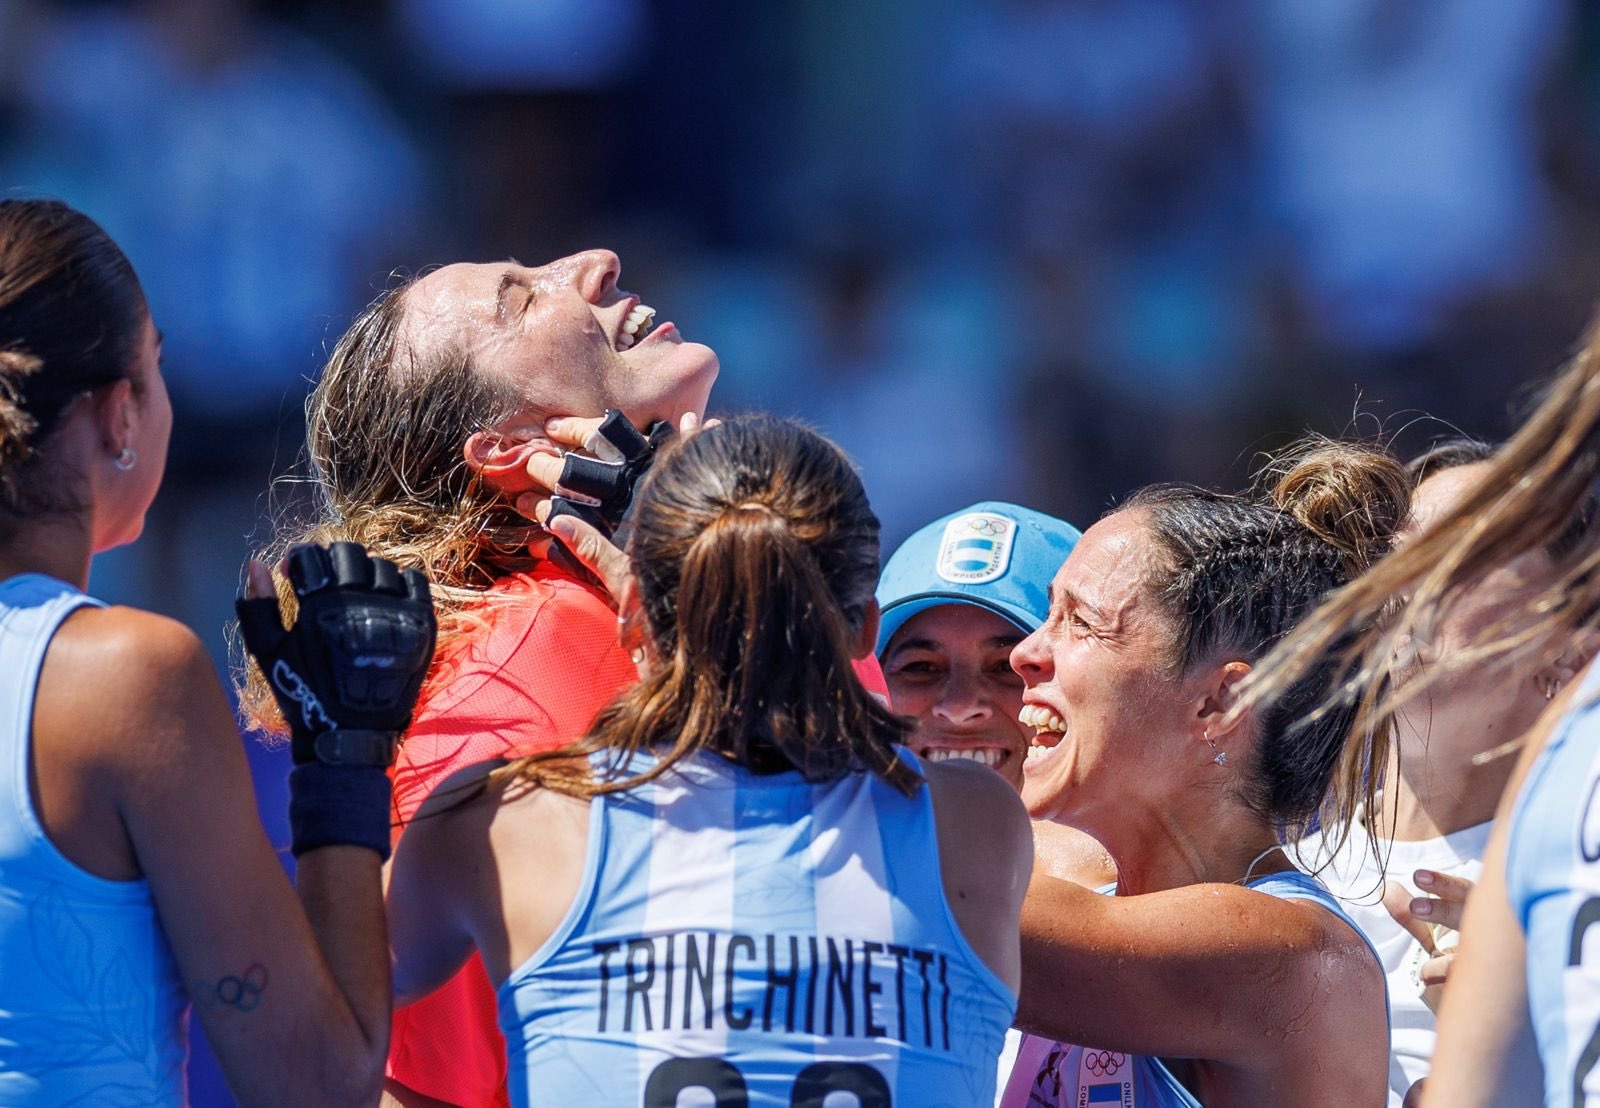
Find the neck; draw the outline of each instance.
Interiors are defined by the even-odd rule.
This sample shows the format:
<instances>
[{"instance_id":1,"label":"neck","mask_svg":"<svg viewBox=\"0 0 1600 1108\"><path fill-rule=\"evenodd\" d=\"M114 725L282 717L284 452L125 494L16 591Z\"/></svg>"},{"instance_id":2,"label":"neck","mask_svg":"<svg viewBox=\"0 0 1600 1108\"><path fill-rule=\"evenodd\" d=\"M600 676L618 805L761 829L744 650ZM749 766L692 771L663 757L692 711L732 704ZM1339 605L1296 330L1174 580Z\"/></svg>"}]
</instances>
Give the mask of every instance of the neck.
<instances>
[{"instance_id":1,"label":"neck","mask_svg":"<svg viewBox=\"0 0 1600 1108\"><path fill-rule=\"evenodd\" d=\"M1119 895L1134 895L1204 883L1238 883L1284 867L1267 856L1278 846L1275 833L1261 818L1243 807L1227 790L1196 788L1186 795L1207 801L1188 810L1168 797L1160 801L1129 803L1122 797L1114 814L1083 828L1100 840L1115 861ZM1129 829L1138 829L1135 837L1128 836Z\"/></svg>"},{"instance_id":2,"label":"neck","mask_svg":"<svg viewBox=\"0 0 1600 1108\"><path fill-rule=\"evenodd\" d=\"M87 516L76 514L64 514L25 522L13 535L0 540L0 580L26 573L40 573L59 579L80 589L87 589L92 546Z\"/></svg>"},{"instance_id":3,"label":"neck","mask_svg":"<svg viewBox=\"0 0 1600 1108\"><path fill-rule=\"evenodd\" d=\"M1417 726L1403 715L1398 722L1399 733L1390 750L1377 812L1369 814L1369 824L1376 836L1401 841L1420 841L1450 834L1492 819L1517 759L1513 756L1500 756L1482 765L1474 765L1470 755L1401 758L1401 745L1424 750L1428 735L1418 733ZM1502 744L1490 742L1483 750L1493 749Z\"/></svg>"}]
</instances>

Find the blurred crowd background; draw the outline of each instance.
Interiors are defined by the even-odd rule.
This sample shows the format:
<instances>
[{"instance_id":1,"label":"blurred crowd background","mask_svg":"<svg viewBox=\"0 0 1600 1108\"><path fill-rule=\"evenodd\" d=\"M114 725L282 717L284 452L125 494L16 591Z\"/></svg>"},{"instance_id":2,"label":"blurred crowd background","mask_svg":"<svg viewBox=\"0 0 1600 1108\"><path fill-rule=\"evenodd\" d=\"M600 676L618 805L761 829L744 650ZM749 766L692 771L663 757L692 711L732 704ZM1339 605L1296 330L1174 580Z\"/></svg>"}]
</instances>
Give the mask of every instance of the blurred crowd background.
<instances>
[{"instance_id":1,"label":"blurred crowd background","mask_svg":"<svg viewBox=\"0 0 1600 1108\"><path fill-rule=\"evenodd\" d=\"M714 410L764 409L808 418L858 459L891 546L922 522L980 498L1015 499L1086 525L1123 492L1155 479L1238 485L1264 451L1307 429L1389 435L1405 451L1451 428L1498 438L1535 381L1571 350L1600 294L1600 6L1575 0L1249 0L1224 6L1199 0L298 0L149 0L115 3L0 0L0 192L58 195L98 218L134 260L161 328L177 420L167 484L139 545L97 562L96 593L179 616L221 646L240 561L296 490L268 485L295 462L308 381L351 316L398 272L459 259L540 261L599 244L622 255L624 285L723 356ZM283 765L257 751L265 815L281 829ZM197 1105L227 1102L201 1050L192 1081Z\"/></svg>"}]
</instances>

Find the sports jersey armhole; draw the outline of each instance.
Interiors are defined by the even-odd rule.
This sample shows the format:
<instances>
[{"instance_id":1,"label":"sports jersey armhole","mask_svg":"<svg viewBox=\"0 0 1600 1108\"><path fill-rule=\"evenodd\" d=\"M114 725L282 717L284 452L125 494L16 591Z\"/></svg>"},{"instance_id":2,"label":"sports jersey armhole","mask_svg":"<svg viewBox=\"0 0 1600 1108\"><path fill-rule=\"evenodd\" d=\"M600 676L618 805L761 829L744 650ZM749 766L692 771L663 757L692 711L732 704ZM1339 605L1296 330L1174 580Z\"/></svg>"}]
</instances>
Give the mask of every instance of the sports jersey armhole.
<instances>
[{"instance_id":1,"label":"sports jersey armhole","mask_svg":"<svg viewBox=\"0 0 1600 1108\"><path fill-rule=\"evenodd\" d=\"M497 993L544 965L556 954L593 909L598 885L599 863L604 854L607 822L604 817L607 797L603 794L590 798L588 837L585 853L583 876L569 909L551 935L522 963L513 969L504 980L496 984Z\"/></svg>"},{"instance_id":2,"label":"sports jersey armhole","mask_svg":"<svg viewBox=\"0 0 1600 1108\"><path fill-rule=\"evenodd\" d=\"M1506 899L1520 931L1526 936L1528 925L1527 911L1530 899L1522 883L1526 873L1534 872L1517 863L1533 796L1548 774L1567 738L1571 717L1561 723L1560 730L1537 756L1512 803L1507 819L1504 869Z\"/></svg>"},{"instance_id":3,"label":"sports jersey armhole","mask_svg":"<svg viewBox=\"0 0 1600 1108\"><path fill-rule=\"evenodd\" d=\"M1012 1007L1013 1016L1020 996L1006 985L972 946L949 904L949 898L945 890L942 854L939 843L939 826L931 786L924 778L920 797L916 798L925 824L937 876L936 891L942 919L954 946L968 960L977 976L1001 1000ZM909 759L913 767L922 773L922 762L909 749L901 747L899 751L902 758Z\"/></svg>"},{"instance_id":4,"label":"sports jersey armhole","mask_svg":"<svg viewBox=\"0 0 1600 1108\"><path fill-rule=\"evenodd\" d=\"M108 878L89 871L70 858L49 834L35 806L32 790L34 739L38 684L49 649L60 629L71 616L86 608L104 608L103 604L94 598L79 594L67 605L47 634L42 637L33 656L27 660L32 674L32 690L25 703L17 705L16 724L18 737L16 758L13 764L13 802L21 828L50 865L59 869L72 880L100 892L136 899L147 895L148 879L146 875L125 879Z\"/></svg>"}]
</instances>

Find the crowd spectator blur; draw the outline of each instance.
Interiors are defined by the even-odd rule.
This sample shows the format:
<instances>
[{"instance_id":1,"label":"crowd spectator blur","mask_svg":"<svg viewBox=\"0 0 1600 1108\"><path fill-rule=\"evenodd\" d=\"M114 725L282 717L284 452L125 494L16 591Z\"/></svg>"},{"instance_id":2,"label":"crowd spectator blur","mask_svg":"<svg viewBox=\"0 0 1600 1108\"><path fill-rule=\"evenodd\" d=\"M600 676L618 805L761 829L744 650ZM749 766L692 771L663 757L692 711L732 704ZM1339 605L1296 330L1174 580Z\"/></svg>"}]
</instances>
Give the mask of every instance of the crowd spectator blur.
<instances>
[{"instance_id":1,"label":"crowd spectator blur","mask_svg":"<svg viewBox=\"0 0 1600 1108\"><path fill-rule=\"evenodd\" d=\"M1421 412L1491 440L1508 430L1507 392L1560 361L1600 288L1600 8L1574 0L1333 0L1217 6L1194 0L889 0L853 5L722 0L124 0L0 0L0 191L60 196L99 219L137 266L162 329L178 418L168 486L144 543L107 559L96 592L179 616L217 645L241 558L261 534L269 482L297 453L301 402L326 345L396 268L511 255L533 263L596 244L622 254L625 286L723 354L718 406L808 417L858 458L892 548L919 523L979 499L1014 500L1086 525L1121 492L1156 479L1235 484L1257 453L1308 428L1337 433L1362 412L1409 451L1439 427L1412 428Z\"/></svg>"}]
</instances>

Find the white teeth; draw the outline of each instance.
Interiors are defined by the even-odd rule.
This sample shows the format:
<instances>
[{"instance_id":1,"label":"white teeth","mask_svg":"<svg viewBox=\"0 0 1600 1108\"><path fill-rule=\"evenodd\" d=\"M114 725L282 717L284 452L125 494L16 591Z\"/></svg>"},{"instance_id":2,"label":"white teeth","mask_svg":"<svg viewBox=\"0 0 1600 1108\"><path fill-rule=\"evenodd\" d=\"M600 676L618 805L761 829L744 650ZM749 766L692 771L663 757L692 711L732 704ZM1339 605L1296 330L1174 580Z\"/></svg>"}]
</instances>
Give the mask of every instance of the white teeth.
<instances>
[{"instance_id":1,"label":"white teeth","mask_svg":"<svg viewBox=\"0 0 1600 1108\"><path fill-rule=\"evenodd\" d=\"M957 759L972 760L993 768L998 765L1003 755L1001 750L988 748L952 749L944 748L936 748L927 750L923 756L928 762L942 762Z\"/></svg>"},{"instance_id":2,"label":"white teeth","mask_svg":"<svg viewBox=\"0 0 1600 1108\"><path fill-rule=\"evenodd\" d=\"M623 322L618 338L618 349L627 350L652 329L656 310L645 304L636 304L628 313Z\"/></svg>"},{"instance_id":3,"label":"white teeth","mask_svg":"<svg viewBox=\"0 0 1600 1108\"><path fill-rule=\"evenodd\" d=\"M1018 720L1026 726L1030 726L1041 732L1066 733L1066 723L1050 709L1041 705L1026 705L1018 712Z\"/></svg>"}]
</instances>

